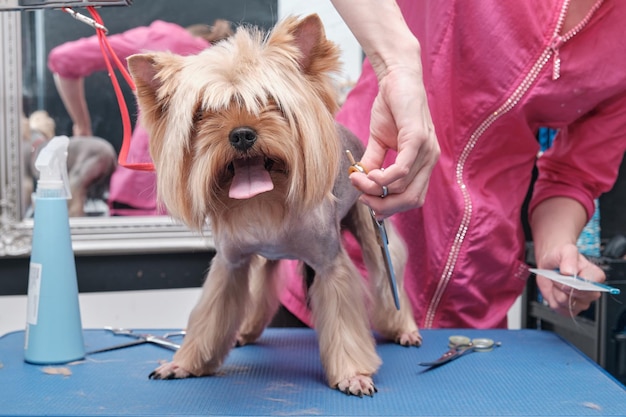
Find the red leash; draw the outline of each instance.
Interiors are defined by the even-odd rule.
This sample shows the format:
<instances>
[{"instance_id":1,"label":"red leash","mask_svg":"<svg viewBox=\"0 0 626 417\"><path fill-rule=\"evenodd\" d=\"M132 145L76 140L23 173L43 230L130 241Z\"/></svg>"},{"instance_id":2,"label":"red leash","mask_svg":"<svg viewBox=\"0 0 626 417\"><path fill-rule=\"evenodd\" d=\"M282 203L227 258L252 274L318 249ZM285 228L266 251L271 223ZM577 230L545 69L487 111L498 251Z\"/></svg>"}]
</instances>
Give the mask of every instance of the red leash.
<instances>
[{"instance_id":1,"label":"red leash","mask_svg":"<svg viewBox=\"0 0 626 417\"><path fill-rule=\"evenodd\" d=\"M130 75L113 50L108 41L102 18L93 6L88 6L87 9L90 13L95 21L98 25L94 26L99 40L100 46L111 81L113 86L120 110L123 126L123 140L120 152L118 158L118 162L121 166L135 170L144 171L155 171L153 162L140 162L132 163L127 161L131 143L132 127L128 109L118 81L109 57L110 56L132 90L135 91L136 87Z\"/></svg>"}]
</instances>

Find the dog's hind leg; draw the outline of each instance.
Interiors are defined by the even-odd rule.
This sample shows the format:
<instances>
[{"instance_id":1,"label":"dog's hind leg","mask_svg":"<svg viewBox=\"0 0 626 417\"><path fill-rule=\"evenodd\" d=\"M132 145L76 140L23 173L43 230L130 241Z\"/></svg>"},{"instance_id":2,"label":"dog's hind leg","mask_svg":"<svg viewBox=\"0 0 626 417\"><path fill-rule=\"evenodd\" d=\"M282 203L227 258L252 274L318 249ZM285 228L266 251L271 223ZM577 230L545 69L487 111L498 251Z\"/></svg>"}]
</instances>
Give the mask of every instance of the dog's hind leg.
<instances>
[{"instance_id":1,"label":"dog's hind leg","mask_svg":"<svg viewBox=\"0 0 626 417\"><path fill-rule=\"evenodd\" d=\"M383 336L404 346L421 346L422 339L413 315L410 302L404 290L404 271L407 260L407 249L391 221L384 221L389 243L389 250L396 278L400 302L400 310L396 309L393 296L388 279L387 272L381 250L371 216L368 208L362 204L356 204L351 210L344 222L360 244L368 273L370 286L374 303L371 313L372 326Z\"/></svg>"},{"instance_id":2,"label":"dog's hind leg","mask_svg":"<svg viewBox=\"0 0 626 417\"><path fill-rule=\"evenodd\" d=\"M278 262L266 259L256 255L251 263L249 289L250 287L250 302L247 307L244 321L239 330L237 338L237 345L242 346L256 341L272 319L279 307L280 303L278 298L280 281L277 272Z\"/></svg>"},{"instance_id":3,"label":"dog's hind leg","mask_svg":"<svg viewBox=\"0 0 626 417\"><path fill-rule=\"evenodd\" d=\"M330 386L352 395L372 395L376 390L372 378L381 363L375 349L375 342L371 333L365 305L365 286L359 273L343 248L340 248L340 252L332 262L316 269L316 275L309 292L315 327L318 334L321 358Z\"/></svg>"},{"instance_id":4,"label":"dog's hind leg","mask_svg":"<svg viewBox=\"0 0 626 417\"><path fill-rule=\"evenodd\" d=\"M181 347L175 354L172 362L164 364L155 370L149 377L155 379L171 379L214 374L234 345L239 327L242 323L246 306L249 302L248 275L250 262L244 262L236 268L226 262L218 252L213 261L201 294L200 299L192 311L189 319L185 338Z\"/></svg>"},{"instance_id":5,"label":"dog's hind leg","mask_svg":"<svg viewBox=\"0 0 626 417\"><path fill-rule=\"evenodd\" d=\"M68 200L68 215L71 217L81 217L85 215L84 207L87 199L87 195L85 187L80 186L75 186L75 184L71 184L71 192L72 196L70 200Z\"/></svg>"}]
</instances>

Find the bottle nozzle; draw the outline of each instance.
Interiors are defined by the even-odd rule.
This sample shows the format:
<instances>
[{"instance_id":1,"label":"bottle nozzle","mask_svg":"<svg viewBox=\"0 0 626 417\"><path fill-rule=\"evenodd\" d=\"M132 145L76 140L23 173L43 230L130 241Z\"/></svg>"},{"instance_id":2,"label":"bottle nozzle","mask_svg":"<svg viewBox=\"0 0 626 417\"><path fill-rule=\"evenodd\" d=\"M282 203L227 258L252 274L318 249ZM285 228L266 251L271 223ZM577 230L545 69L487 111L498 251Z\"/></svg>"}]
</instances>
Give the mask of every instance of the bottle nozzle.
<instances>
[{"instance_id":1,"label":"bottle nozzle","mask_svg":"<svg viewBox=\"0 0 626 417\"><path fill-rule=\"evenodd\" d=\"M67 160L69 141L68 136L56 136L50 140L46 146L40 152L35 162L35 166L40 174L37 183L37 189L48 190L58 190L62 191L59 197L71 198L71 194L67 168Z\"/></svg>"}]
</instances>

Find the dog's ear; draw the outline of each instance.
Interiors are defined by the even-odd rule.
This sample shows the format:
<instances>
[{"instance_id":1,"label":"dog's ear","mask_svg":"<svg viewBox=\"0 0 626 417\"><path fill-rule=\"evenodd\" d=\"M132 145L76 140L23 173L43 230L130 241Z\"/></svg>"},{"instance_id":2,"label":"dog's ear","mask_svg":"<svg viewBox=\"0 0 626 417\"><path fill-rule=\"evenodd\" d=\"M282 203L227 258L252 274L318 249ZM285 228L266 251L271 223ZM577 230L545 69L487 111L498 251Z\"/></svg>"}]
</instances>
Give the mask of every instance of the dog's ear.
<instances>
[{"instance_id":1,"label":"dog's ear","mask_svg":"<svg viewBox=\"0 0 626 417\"><path fill-rule=\"evenodd\" d=\"M149 89L153 92L157 90L160 85L160 83L156 77L157 73L157 66L155 58L155 54L147 53L149 54L139 54L131 55L127 60L129 71L135 82L138 89Z\"/></svg>"},{"instance_id":2,"label":"dog's ear","mask_svg":"<svg viewBox=\"0 0 626 417\"><path fill-rule=\"evenodd\" d=\"M305 72L308 72L314 60L313 56L322 43L326 40L325 33L321 20L317 14L312 14L300 20L296 26L291 30L294 37L296 44L302 55L300 58L300 65Z\"/></svg>"},{"instance_id":3,"label":"dog's ear","mask_svg":"<svg viewBox=\"0 0 626 417\"><path fill-rule=\"evenodd\" d=\"M174 73L179 71L182 66L182 58L176 55L166 52L164 53L154 53L138 54L130 56L127 60L130 74L135 82L136 88L136 93L138 104L147 122L146 125L150 125L162 118L164 108L169 98L168 88L163 88L166 80L171 81Z\"/></svg>"},{"instance_id":4,"label":"dog's ear","mask_svg":"<svg viewBox=\"0 0 626 417\"><path fill-rule=\"evenodd\" d=\"M182 57L166 52L151 53L131 55L127 60L129 71L135 83L136 89L136 96L142 124L150 134L152 139L164 136L153 133L164 128L165 113L172 95L176 88L177 79L176 73L182 69ZM151 138L151 150L154 144ZM157 155L152 155L154 160Z\"/></svg>"},{"instance_id":5,"label":"dog's ear","mask_svg":"<svg viewBox=\"0 0 626 417\"><path fill-rule=\"evenodd\" d=\"M153 54L141 54L139 55L133 55L127 58L128 68L136 87L136 95L138 106L141 110L141 117L145 119L146 126L150 126L156 121L162 119L163 113L163 106L157 102L157 92L161 85L161 83L157 76L158 69Z\"/></svg>"},{"instance_id":6,"label":"dog's ear","mask_svg":"<svg viewBox=\"0 0 626 417\"><path fill-rule=\"evenodd\" d=\"M320 17L316 14L312 14L298 20L296 17L289 17L285 19L283 23L287 33L289 34L300 53L298 60L302 71L308 75L313 75L321 73L334 72L339 70L339 51L336 45L331 41L326 38L324 27ZM282 38L281 30L275 29L270 38L270 43L272 38L278 39Z\"/></svg>"}]
</instances>

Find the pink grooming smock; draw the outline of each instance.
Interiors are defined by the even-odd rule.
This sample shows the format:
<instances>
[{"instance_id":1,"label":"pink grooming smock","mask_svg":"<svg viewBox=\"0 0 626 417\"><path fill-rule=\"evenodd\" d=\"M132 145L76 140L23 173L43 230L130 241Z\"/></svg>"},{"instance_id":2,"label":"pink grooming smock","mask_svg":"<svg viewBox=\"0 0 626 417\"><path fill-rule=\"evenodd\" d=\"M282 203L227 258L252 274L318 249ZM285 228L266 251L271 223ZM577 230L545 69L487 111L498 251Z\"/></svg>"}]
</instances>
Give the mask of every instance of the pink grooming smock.
<instances>
[{"instance_id":1,"label":"pink grooming smock","mask_svg":"<svg viewBox=\"0 0 626 417\"><path fill-rule=\"evenodd\" d=\"M566 196L579 201L590 217L594 211L594 199L611 188L617 176L626 145L626 1L605 0L582 29L570 39L558 46L560 77L553 80L555 50L550 47L559 18L563 12L564 0L468 1L430 1L400 0L399 4L408 24L421 43L424 75L430 108L441 149L441 157L433 172L423 207L395 215L392 219L407 242L410 251L404 284L420 327L494 328L507 326L507 312L523 290L529 273L524 262L525 242L521 219L523 202L530 184L533 165L537 163L539 173L530 205L531 212L539 202L554 196ZM369 62L364 62L362 75L336 118L366 142L368 138L371 106L377 93L377 81ZM281 298L284 305L301 320L311 325L302 284L293 263L284 261L281 269L290 277ZM537 159L539 148L536 136L539 127L559 129L553 147ZM359 262L359 249L348 239L349 253Z\"/></svg>"}]
</instances>

